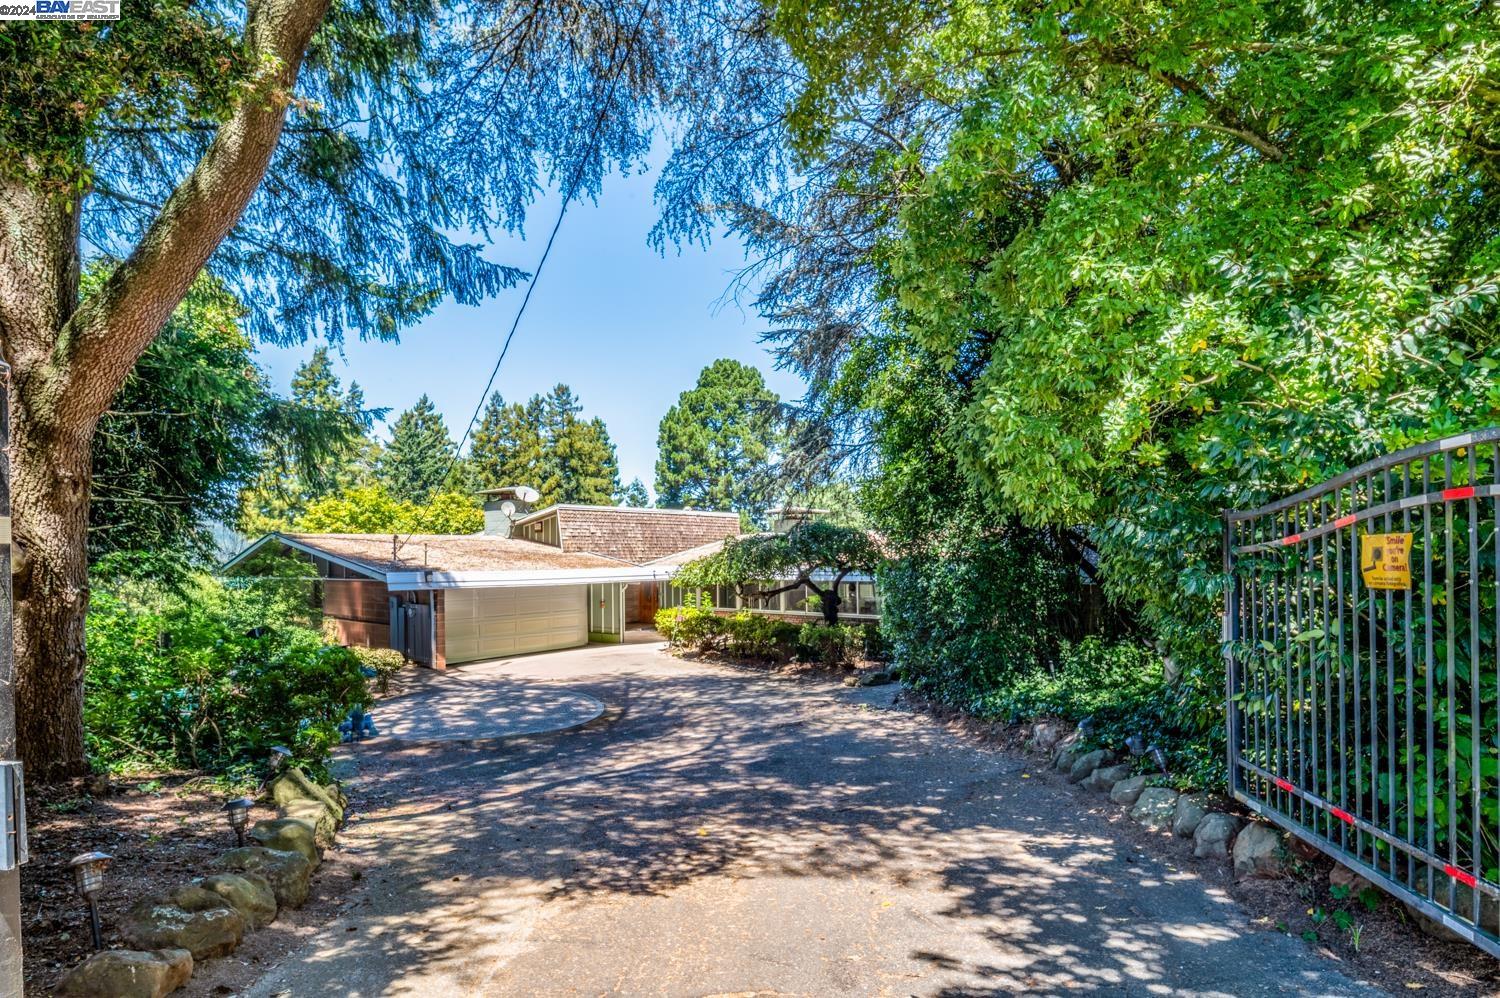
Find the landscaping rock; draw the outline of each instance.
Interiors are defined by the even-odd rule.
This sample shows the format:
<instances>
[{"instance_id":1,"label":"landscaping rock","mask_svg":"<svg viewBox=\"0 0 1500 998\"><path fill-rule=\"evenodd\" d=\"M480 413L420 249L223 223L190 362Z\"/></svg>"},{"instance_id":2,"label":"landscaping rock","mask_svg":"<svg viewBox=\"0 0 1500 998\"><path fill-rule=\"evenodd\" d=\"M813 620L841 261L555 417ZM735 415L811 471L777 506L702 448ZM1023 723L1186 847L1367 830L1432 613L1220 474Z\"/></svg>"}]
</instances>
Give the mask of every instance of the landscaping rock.
<instances>
[{"instance_id":1,"label":"landscaping rock","mask_svg":"<svg viewBox=\"0 0 1500 998\"><path fill-rule=\"evenodd\" d=\"M1201 858L1227 859L1230 854L1231 843L1243 823L1238 817L1223 812L1210 812L1200 820L1194 833L1194 855Z\"/></svg>"},{"instance_id":2,"label":"landscaping rock","mask_svg":"<svg viewBox=\"0 0 1500 998\"><path fill-rule=\"evenodd\" d=\"M296 852L304 856L315 870L321 858L316 839L315 824L296 818L281 818L256 823L247 833L247 837L261 847L274 850Z\"/></svg>"},{"instance_id":3,"label":"landscaping rock","mask_svg":"<svg viewBox=\"0 0 1500 998\"><path fill-rule=\"evenodd\" d=\"M272 922L278 913L275 894L266 878L254 873L219 873L200 881L200 887L220 897L242 916L250 929L259 929Z\"/></svg>"},{"instance_id":4,"label":"landscaping rock","mask_svg":"<svg viewBox=\"0 0 1500 998\"><path fill-rule=\"evenodd\" d=\"M892 673L886 670L875 670L861 674L856 681L859 687L870 687L889 684L895 681Z\"/></svg>"},{"instance_id":5,"label":"landscaping rock","mask_svg":"<svg viewBox=\"0 0 1500 998\"><path fill-rule=\"evenodd\" d=\"M1283 876L1288 867L1283 833L1268 824L1252 823L1238 834L1233 849L1234 870L1237 876L1244 877L1273 878Z\"/></svg>"},{"instance_id":6,"label":"landscaping rock","mask_svg":"<svg viewBox=\"0 0 1500 998\"><path fill-rule=\"evenodd\" d=\"M275 804L279 807L284 807L296 800L313 800L328 806L338 825L343 823L346 807L340 791L320 785L314 781L300 768L292 767L272 781L269 790Z\"/></svg>"},{"instance_id":7,"label":"landscaping rock","mask_svg":"<svg viewBox=\"0 0 1500 998\"><path fill-rule=\"evenodd\" d=\"M155 951L109 950L96 953L64 975L55 993L70 998L161 998L186 984L192 975L193 955L185 949L165 949Z\"/></svg>"},{"instance_id":8,"label":"landscaping rock","mask_svg":"<svg viewBox=\"0 0 1500 998\"><path fill-rule=\"evenodd\" d=\"M142 950L185 949L197 960L229 954L237 947L247 928L245 919L217 894L198 887L184 887L170 896L149 899L133 907L120 923L121 934L133 948Z\"/></svg>"},{"instance_id":9,"label":"landscaping rock","mask_svg":"<svg viewBox=\"0 0 1500 998\"><path fill-rule=\"evenodd\" d=\"M1079 784L1092 775L1095 770L1102 766L1108 765L1110 760L1108 751L1100 749L1091 751L1077 757L1069 772L1069 783Z\"/></svg>"},{"instance_id":10,"label":"landscaping rock","mask_svg":"<svg viewBox=\"0 0 1500 998\"><path fill-rule=\"evenodd\" d=\"M316 844L321 848L329 848L335 843L337 826L337 821L326 805L315 801L303 800L294 802L280 809L282 817L297 820L313 826Z\"/></svg>"},{"instance_id":11,"label":"landscaping rock","mask_svg":"<svg viewBox=\"0 0 1500 998\"><path fill-rule=\"evenodd\" d=\"M1406 910L1421 931L1434 938L1450 942L1468 942L1464 937L1453 931L1441 922L1426 915L1410 904L1405 904ZM1500 934L1500 902L1480 895L1480 927L1492 934ZM1453 911L1456 916L1466 921L1472 920L1475 891L1461 886L1455 893ZM1437 899L1439 907L1448 908L1448 895L1445 887L1437 884ZM1426 893L1418 886L1419 893Z\"/></svg>"},{"instance_id":12,"label":"landscaping rock","mask_svg":"<svg viewBox=\"0 0 1500 998\"><path fill-rule=\"evenodd\" d=\"M1074 734L1060 742L1054 760L1057 770L1070 773L1076 761L1089 751Z\"/></svg>"},{"instance_id":13,"label":"landscaping rock","mask_svg":"<svg viewBox=\"0 0 1500 998\"><path fill-rule=\"evenodd\" d=\"M1113 785L1111 792L1111 800L1115 803L1127 806L1133 806L1145 788L1147 780L1145 775L1124 778Z\"/></svg>"},{"instance_id":14,"label":"landscaping rock","mask_svg":"<svg viewBox=\"0 0 1500 998\"><path fill-rule=\"evenodd\" d=\"M1097 767L1082 783L1088 789L1100 792L1110 792L1116 784L1130 775L1131 767L1128 763Z\"/></svg>"},{"instance_id":15,"label":"landscaping rock","mask_svg":"<svg viewBox=\"0 0 1500 998\"><path fill-rule=\"evenodd\" d=\"M298 908L307 900L312 865L302 853L281 851L254 846L232 849L221 855L215 863L218 868L227 872L260 874L270 885L279 909Z\"/></svg>"},{"instance_id":16,"label":"landscaping rock","mask_svg":"<svg viewBox=\"0 0 1500 998\"><path fill-rule=\"evenodd\" d=\"M1161 787L1148 787L1142 790L1130 812L1131 819L1154 831L1164 831L1171 828L1179 796L1176 791Z\"/></svg>"},{"instance_id":17,"label":"landscaping rock","mask_svg":"<svg viewBox=\"0 0 1500 998\"><path fill-rule=\"evenodd\" d=\"M1050 753L1066 735L1066 728L1062 723L1053 721L1040 721L1033 726L1031 735L1026 744L1027 750L1043 753Z\"/></svg>"},{"instance_id":18,"label":"landscaping rock","mask_svg":"<svg viewBox=\"0 0 1500 998\"><path fill-rule=\"evenodd\" d=\"M1183 795L1178 799L1171 827L1175 836L1192 839L1201 820L1208 814L1208 798L1203 795Z\"/></svg>"},{"instance_id":19,"label":"landscaping rock","mask_svg":"<svg viewBox=\"0 0 1500 998\"><path fill-rule=\"evenodd\" d=\"M1329 872L1328 878L1330 887L1347 887L1350 896L1357 896L1365 889L1372 886L1371 882L1351 869L1339 863L1335 863Z\"/></svg>"}]
</instances>

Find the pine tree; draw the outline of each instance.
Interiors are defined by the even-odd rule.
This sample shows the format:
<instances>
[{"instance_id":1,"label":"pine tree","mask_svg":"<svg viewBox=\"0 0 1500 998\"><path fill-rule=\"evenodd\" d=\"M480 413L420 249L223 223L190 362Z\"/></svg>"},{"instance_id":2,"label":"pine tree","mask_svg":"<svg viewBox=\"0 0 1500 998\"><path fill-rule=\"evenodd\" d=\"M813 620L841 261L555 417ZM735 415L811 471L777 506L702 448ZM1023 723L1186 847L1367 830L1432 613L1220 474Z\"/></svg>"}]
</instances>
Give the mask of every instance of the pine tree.
<instances>
[{"instance_id":1,"label":"pine tree","mask_svg":"<svg viewBox=\"0 0 1500 998\"><path fill-rule=\"evenodd\" d=\"M471 443L469 457L478 481L483 489L511 485L533 485L538 476L530 462L544 450L539 439L540 427L529 420L526 407L519 404L506 404L498 391L490 397Z\"/></svg>"},{"instance_id":2,"label":"pine tree","mask_svg":"<svg viewBox=\"0 0 1500 998\"><path fill-rule=\"evenodd\" d=\"M423 394L414 407L401 413L393 426L391 438L381 457L378 477L395 498L423 505L443 487L449 476L455 445L442 418L428 396Z\"/></svg>"},{"instance_id":3,"label":"pine tree","mask_svg":"<svg viewBox=\"0 0 1500 998\"><path fill-rule=\"evenodd\" d=\"M368 434L374 419L384 416L384 409L366 410L363 392L357 382L343 389L326 346L319 346L292 376L290 412L311 417L337 413L344 426L344 440L332 442L316 462L273 436L263 447L260 474L240 493L240 530L251 535L288 528L306 509L310 502L343 490L370 483L379 444Z\"/></svg>"},{"instance_id":4,"label":"pine tree","mask_svg":"<svg viewBox=\"0 0 1500 998\"><path fill-rule=\"evenodd\" d=\"M651 503L646 487L639 477L636 477L623 489L616 496L617 504L633 508L649 508Z\"/></svg>"},{"instance_id":5,"label":"pine tree","mask_svg":"<svg viewBox=\"0 0 1500 998\"><path fill-rule=\"evenodd\" d=\"M541 505L556 503L611 504L619 487L617 454L602 419L581 419L582 406L570 387L559 383L547 395L534 395L526 404L506 404L498 392L490 397L468 455L477 480L485 489L507 485L528 485L539 490Z\"/></svg>"},{"instance_id":6,"label":"pine tree","mask_svg":"<svg viewBox=\"0 0 1500 998\"><path fill-rule=\"evenodd\" d=\"M561 502L600 505L610 505L619 487L618 465L615 450L604 423L598 417L586 421L578 419L576 413L569 413L563 418L553 445L559 468L559 486L554 501Z\"/></svg>"},{"instance_id":7,"label":"pine tree","mask_svg":"<svg viewBox=\"0 0 1500 998\"><path fill-rule=\"evenodd\" d=\"M660 422L658 441L659 455L656 468L657 505L670 508L686 507L741 511L757 517L769 507L769 465L778 440L774 411L780 397L769 391L759 370L732 359L720 359L703 369L694 388L682 393Z\"/></svg>"}]
</instances>

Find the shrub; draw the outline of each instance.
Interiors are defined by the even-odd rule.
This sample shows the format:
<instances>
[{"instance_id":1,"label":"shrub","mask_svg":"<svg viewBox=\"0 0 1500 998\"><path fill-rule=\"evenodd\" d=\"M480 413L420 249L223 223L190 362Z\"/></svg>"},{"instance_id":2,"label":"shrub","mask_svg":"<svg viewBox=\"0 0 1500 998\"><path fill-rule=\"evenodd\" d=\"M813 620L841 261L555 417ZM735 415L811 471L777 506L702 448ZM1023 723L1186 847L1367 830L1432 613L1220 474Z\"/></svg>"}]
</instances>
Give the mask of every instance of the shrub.
<instances>
[{"instance_id":1,"label":"shrub","mask_svg":"<svg viewBox=\"0 0 1500 998\"><path fill-rule=\"evenodd\" d=\"M768 616L741 612L732 617L723 618L726 633L725 650L735 657L786 662L795 657L799 644L799 627L795 624Z\"/></svg>"},{"instance_id":2,"label":"shrub","mask_svg":"<svg viewBox=\"0 0 1500 998\"><path fill-rule=\"evenodd\" d=\"M349 649L360 661L363 667L373 672L379 694L388 692L390 679L406 665L405 656L400 652L390 648L375 648L353 647Z\"/></svg>"},{"instance_id":3,"label":"shrub","mask_svg":"<svg viewBox=\"0 0 1500 998\"><path fill-rule=\"evenodd\" d=\"M798 641L803 657L810 661L818 662L829 668L848 668L854 664L864 646L864 631L862 627L844 624L830 625L809 622L801 626L798 637Z\"/></svg>"},{"instance_id":4,"label":"shrub","mask_svg":"<svg viewBox=\"0 0 1500 998\"><path fill-rule=\"evenodd\" d=\"M319 771L339 738L337 728L350 709L369 700L358 657L349 650L328 644L316 630L286 623L286 607L277 599L262 600L253 589L236 590L200 574L161 579L107 575L97 578L86 626L89 655L85 677L85 728L90 754L108 766L146 765L247 773L262 763L271 745L287 745L298 761Z\"/></svg>"}]
</instances>

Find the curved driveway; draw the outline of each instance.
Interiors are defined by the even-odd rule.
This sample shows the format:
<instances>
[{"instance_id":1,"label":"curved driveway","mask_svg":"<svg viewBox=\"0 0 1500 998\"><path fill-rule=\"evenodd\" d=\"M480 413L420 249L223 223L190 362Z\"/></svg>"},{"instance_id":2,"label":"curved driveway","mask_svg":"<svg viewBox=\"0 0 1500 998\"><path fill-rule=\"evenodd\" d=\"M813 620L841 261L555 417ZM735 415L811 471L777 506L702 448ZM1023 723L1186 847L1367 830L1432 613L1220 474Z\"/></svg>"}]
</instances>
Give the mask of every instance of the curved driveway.
<instances>
[{"instance_id":1,"label":"curved driveway","mask_svg":"<svg viewBox=\"0 0 1500 998\"><path fill-rule=\"evenodd\" d=\"M351 795L358 808L340 845L368 869L342 917L317 932L248 992L252 995L967 995L1021 993L1225 995L1370 993L1295 939L1250 927L1235 902L1191 870L1138 851L1103 815L1079 809L1051 777L1023 778L1023 759L970 746L924 718L881 708L889 693L778 681L676 661L647 645L580 648L433 678L423 696L474 698L488 683L500 697L524 683L564 697L593 697L607 706L603 717L567 733L448 742L381 739L358 747Z\"/></svg>"}]
</instances>

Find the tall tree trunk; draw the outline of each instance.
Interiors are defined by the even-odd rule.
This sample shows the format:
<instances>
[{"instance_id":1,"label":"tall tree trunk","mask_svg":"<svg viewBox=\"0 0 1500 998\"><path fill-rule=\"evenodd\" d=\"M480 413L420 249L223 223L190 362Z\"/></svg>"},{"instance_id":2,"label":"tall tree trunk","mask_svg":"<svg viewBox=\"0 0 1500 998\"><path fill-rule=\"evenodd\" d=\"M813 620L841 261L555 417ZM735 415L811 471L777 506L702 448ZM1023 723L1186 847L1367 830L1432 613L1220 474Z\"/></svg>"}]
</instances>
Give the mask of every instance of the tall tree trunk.
<instances>
[{"instance_id":1,"label":"tall tree trunk","mask_svg":"<svg viewBox=\"0 0 1500 998\"><path fill-rule=\"evenodd\" d=\"M20 182L0 182L0 337L12 368L11 415L11 487L14 546L14 636L18 751L29 773L42 780L80 773L85 767L82 721L83 623L87 599L85 539L93 420L71 426L62 414L69 381L67 364L59 357L59 334L75 312L78 293L78 199L51 189L37 189Z\"/></svg>"},{"instance_id":2,"label":"tall tree trunk","mask_svg":"<svg viewBox=\"0 0 1500 998\"><path fill-rule=\"evenodd\" d=\"M15 657L26 666L16 685L18 743L27 772L44 781L86 771L83 724L84 622L88 603L86 537L90 466L90 435L69 430L66 435L15 419L11 456L13 516L21 555L15 568Z\"/></svg>"}]
</instances>

